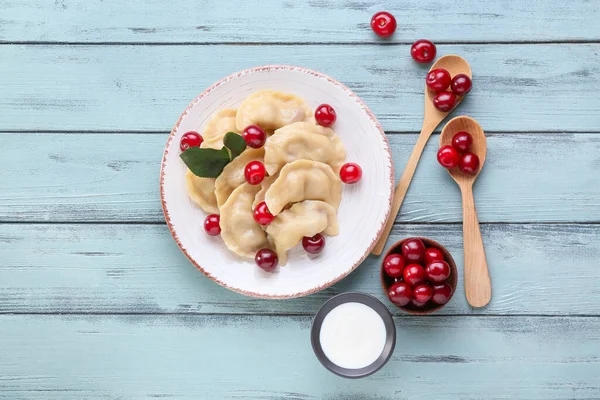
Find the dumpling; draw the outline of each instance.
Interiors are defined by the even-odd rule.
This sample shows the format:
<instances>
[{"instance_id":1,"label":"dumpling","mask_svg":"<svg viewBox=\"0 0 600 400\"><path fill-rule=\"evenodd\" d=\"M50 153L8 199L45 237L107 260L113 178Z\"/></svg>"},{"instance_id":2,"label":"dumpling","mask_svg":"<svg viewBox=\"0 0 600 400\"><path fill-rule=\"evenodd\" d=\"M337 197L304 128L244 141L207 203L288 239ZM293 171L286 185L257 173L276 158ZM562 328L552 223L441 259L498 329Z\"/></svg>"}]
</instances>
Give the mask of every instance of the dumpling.
<instances>
[{"instance_id":1,"label":"dumpling","mask_svg":"<svg viewBox=\"0 0 600 400\"><path fill-rule=\"evenodd\" d=\"M275 131L275 134L268 139L265 145L265 163L266 171L271 175L273 175L286 164L301 159L305 159L322 162L331 166L335 173L339 173L340 169L344 163L346 156L345 148L341 140L332 129L323 127L311 122L298 122L283 127Z\"/></svg>"},{"instance_id":2,"label":"dumpling","mask_svg":"<svg viewBox=\"0 0 600 400\"><path fill-rule=\"evenodd\" d=\"M243 257L254 258L258 250L269 247L266 233L258 223L254 220L252 206L256 193L260 190L260 186L244 183L233 191L225 203L221 208L221 216L220 220L221 232L221 236L226 246L233 252Z\"/></svg>"},{"instance_id":3,"label":"dumpling","mask_svg":"<svg viewBox=\"0 0 600 400\"><path fill-rule=\"evenodd\" d=\"M205 178L196 176L188 169L186 172L185 178L188 194L192 201L202 208L206 212L210 214L219 214L219 211L215 194L215 178Z\"/></svg>"},{"instance_id":4,"label":"dumpling","mask_svg":"<svg viewBox=\"0 0 600 400\"><path fill-rule=\"evenodd\" d=\"M277 175L269 176L265 177L261 184L260 183L261 188L258 193L257 193L254 201L252 206L254 210L255 209L257 205L265 200L265 196L266 192L270 187L276 179L278 177L278 173Z\"/></svg>"},{"instance_id":5,"label":"dumpling","mask_svg":"<svg viewBox=\"0 0 600 400\"><path fill-rule=\"evenodd\" d=\"M263 162L264 152L264 148L255 149L251 148L247 148L244 152L228 164L225 167L215 182L215 192L217 204L219 208L225 203L230 195L234 190L245 182L244 168L250 161L257 160ZM260 190L260 185L256 187Z\"/></svg>"},{"instance_id":6,"label":"dumpling","mask_svg":"<svg viewBox=\"0 0 600 400\"><path fill-rule=\"evenodd\" d=\"M311 237L322 232L327 235L333 236L339 233L338 223L335 210L330 204L320 201L305 200L280 213L268 226L266 230L272 239L279 261L279 265L283 266L287 264L287 251L295 246L301 241L304 236Z\"/></svg>"},{"instance_id":7,"label":"dumpling","mask_svg":"<svg viewBox=\"0 0 600 400\"><path fill-rule=\"evenodd\" d=\"M266 130L273 129L277 129L281 127L295 122L308 120L312 115L312 111L302 99L293 95L270 90L262 90L251 95L242 102L238 110L236 118L236 126L240 132L250 125L257 125Z\"/></svg>"},{"instance_id":8,"label":"dumpling","mask_svg":"<svg viewBox=\"0 0 600 400\"><path fill-rule=\"evenodd\" d=\"M237 111L234 109L223 109L215 114L215 115L207 124L202 134L204 140L200 148L208 148L221 149L223 146L223 139L226 133L231 132L239 133L242 131L237 129L236 124L236 117Z\"/></svg>"},{"instance_id":9,"label":"dumpling","mask_svg":"<svg viewBox=\"0 0 600 400\"><path fill-rule=\"evenodd\" d=\"M341 181L329 165L319 162L307 160L297 160L283 167L280 172L279 176L266 192L265 197L265 201L270 211L273 215L279 214L284 207L289 203L296 203L305 200L319 200L327 202L337 211L342 198L342 188Z\"/></svg>"}]
</instances>

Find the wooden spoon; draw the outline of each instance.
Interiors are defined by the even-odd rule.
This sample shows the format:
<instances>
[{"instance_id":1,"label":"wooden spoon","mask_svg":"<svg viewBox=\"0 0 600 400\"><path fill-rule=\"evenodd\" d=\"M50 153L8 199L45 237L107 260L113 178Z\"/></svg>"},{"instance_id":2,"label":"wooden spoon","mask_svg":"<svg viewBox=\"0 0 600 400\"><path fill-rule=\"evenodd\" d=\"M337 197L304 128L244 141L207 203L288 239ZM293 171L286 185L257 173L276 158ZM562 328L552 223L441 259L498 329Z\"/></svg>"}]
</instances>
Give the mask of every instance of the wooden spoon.
<instances>
[{"instance_id":1,"label":"wooden spoon","mask_svg":"<svg viewBox=\"0 0 600 400\"><path fill-rule=\"evenodd\" d=\"M426 144L434 130L450 112L439 112L433 105L434 92L425 87L425 104L424 119L421 132L417 142L413 150L403 173L396 187L391 210L388 219L378 242L372 251L373 255L380 255L384 248L394 222L408 189L421 156ZM471 69L467 61L461 57L456 55L447 55L438 59L433 65L430 70L438 68L443 68L447 70L453 78L456 74L465 74L470 77L472 77ZM457 105L461 102L462 97L458 97L457 101Z\"/></svg>"},{"instance_id":2,"label":"wooden spoon","mask_svg":"<svg viewBox=\"0 0 600 400\"><path fill-rule=\"evenodd\" d=\"M443 129L440 138L440 146L451 145L453 136L460 131L467 131L473 138L473 143L470 150L479 157L480 163L479 169L476 174L466 174L455 168L448 170L449 173L459 186L462 194L463 214L464 273L464 281L466 297L470 305L474 307L482 307L488 304L491 298L491 283L481 233L474 202L472 187L483 166L486 156L486 137L481 127L474 119L464 116L458 116L449 121Z\"/></svg>"}]
</instances>

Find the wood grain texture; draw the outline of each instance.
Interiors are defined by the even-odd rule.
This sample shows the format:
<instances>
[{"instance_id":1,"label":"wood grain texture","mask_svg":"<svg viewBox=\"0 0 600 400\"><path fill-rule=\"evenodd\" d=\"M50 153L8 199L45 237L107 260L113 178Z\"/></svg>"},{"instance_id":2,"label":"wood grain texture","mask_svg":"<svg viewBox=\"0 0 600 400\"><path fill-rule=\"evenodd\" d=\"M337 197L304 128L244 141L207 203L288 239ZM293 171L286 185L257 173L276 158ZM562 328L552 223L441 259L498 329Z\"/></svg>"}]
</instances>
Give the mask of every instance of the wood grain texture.
<instances>
[{"instance_id":1,"label":"wood grain texture","mask_svg":"<svg viewBox=\"0 0 600 400\"><path fill-rule=\"evenodd\" d=\"M58 134L5 133L0 135L2 146L0 162L0 222L23 222L30 221L43 222L164 222L159 198L158 177L160 162L167 134ZM600 134L491 134L488 141L488 160L473 189L481 222L600 222L600 176L589 172L600 168ZM446 172L436 161L439 136L435 135L427 146L397 220L401 222L461 222L462 216L460 192ZM402 171L418 135L405 135L388 135L392 150L395 170Z\"/></svg>"},{"instance_id":2,"label":"wood grain texture","mask_svg":"<svg viewBox=\"0 0 600 400\"><path fill-rule=\"evenodd\" d=\"M165 5L164 1L121 1L117 0L89 1L63 0L52 1L4 0L0 3L0 40L7 42L15 41L108 42L183 42L206 43L240 42L255 43L282 42L286 43L305 42L380 42L372 32L369 23L372 15L384 8L396 16L399 26L397 33L388 42L410 43L423 37L436 41L518 41L587 40L600 39L600 29L596 23L600 16L600 12L594 1L576 0L565 2L534 0L524 3L507 0L488 2L462 0L449 3L442 0L407 0L400 2L347 1L343 0L307 1L271 0L261 2L259 7L250 1L228 0L174 0Z\"/></svg>"},{"instance_id":3,"label":"wood grain texture","mask_svg":"<svg viewBox=\"0 0 600 400\"><path fill-rule=\"evenodd\" d=\"M42 46L8 45L0 48L0 131L67 130L169 131L191 100L208 86L229 74L253 66L277 63L295 64L321 71L345 83L366 101L387 131L419 132L422 123L424 78L427 67L414 62L409 54L409 46L338 45L291 46ZM456 111L476 118L487 132L550 131L599 132L600 81L592 78L600 72L600 44L548 44L544 45L439 45L438 54L460 54L472 65L475 87Z\"/></svg>"},{"instance_id":4,"label":"wood grain texture","mask_svg":"<svg viewBox=\"0 0 600 400\"><path fill-rule=\"evenodd\" d=\"M599 318L556 318L522 317L505 318L405 317L396 319L398 344L390 362L375 375L361 380L348 380L335 376L323 368L312 353L309 337L311 317L179 316L0 316L0 347L11 350L3 353L0 365L0 397L13 399L130 399L137 398L200 399L258 399L291 400L326 399L330 400L361 399L381 400L424 399L590 399L600 397L600 347L598 343Z\"/></svg>"},{"instance_id":5,"label":"wood grain texture","mask_svg":"<svg viewBox=\"0 0 600 400\"><path fill-rule=\"evenodd\" d=\"M165 225L133 225L5 224L0 231L0 313L252 313L314 314L327 298L340 292L359 291L373 294L389 305L379 283L379 258L371 256L352 274L334 287L308 297L284 301L271 301L254 299L233 293L212 282L190 264L173 241ZM600 299L600 270L597 260L600 244L597 239L600 225L481 225L494 291L492 301L487 308L473 310L466 304L463 285L463 246L461 225L397 225L392 232L390 243L412 236L424 236L439 242L451 252L460 271L457 293L441 314L499 314L598 315ZM571 271L566 277L564 271Z\"/></svg>"}]
</instances>

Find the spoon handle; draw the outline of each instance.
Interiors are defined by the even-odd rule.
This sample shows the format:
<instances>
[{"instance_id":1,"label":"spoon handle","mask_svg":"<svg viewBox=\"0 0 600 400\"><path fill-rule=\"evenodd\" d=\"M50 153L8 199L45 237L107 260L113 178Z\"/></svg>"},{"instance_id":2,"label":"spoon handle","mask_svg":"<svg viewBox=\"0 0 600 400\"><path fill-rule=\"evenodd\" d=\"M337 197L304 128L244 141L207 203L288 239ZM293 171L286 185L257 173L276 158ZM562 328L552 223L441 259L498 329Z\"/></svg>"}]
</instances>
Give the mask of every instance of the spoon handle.
<instances>
[{"instance_id":1,"label":"spoon handle","mask_svg":"<svg viewBox=\"0 0 600 400\"><path fill-rule=\"evenodd\" d=\"M479 223L476 212L472 188L472 184L461 186L463 209L463 230L464 252L464 280L466 297L470 305L474 307L482 307L488 304L491 298L491 283Z\"/></svg>"}]
</instances>

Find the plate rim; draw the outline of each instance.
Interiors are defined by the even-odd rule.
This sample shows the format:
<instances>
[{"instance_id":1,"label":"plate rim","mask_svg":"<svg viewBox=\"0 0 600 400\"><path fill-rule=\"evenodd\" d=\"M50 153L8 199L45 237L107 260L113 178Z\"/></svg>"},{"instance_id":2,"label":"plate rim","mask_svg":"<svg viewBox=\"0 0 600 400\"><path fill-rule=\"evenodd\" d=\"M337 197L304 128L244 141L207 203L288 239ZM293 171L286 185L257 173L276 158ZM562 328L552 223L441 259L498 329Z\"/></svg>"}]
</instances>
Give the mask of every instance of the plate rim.
<instances>
[{"instance_id":1,"label":"plate rim","mask_svg":"<svg viewBox=\"0 0 600 400\"><path fill-rule=\"evenodd\" d=\"M282 64L271 64L249 68L235 72L219 80L207 88L194 98L182 113L169 134L162 157L159 180L161 205L167 226L172 236L179 248L186 257L197 269L214 282L227 289L246 296L263 299L287 299L303 297L318 292L335 284L345 278L363 263L380 239L391 211L392 202L395 190L395 172L390 144L384 131L374 114L362 99L344 84L323 73L304 67ZM388 205L383 222L373 241L369 245L366 251L354 265L335 278L316 287L297 293L281 295L256 292L229 285L205 270L187 251L182 244L178 235L172 224L165 198L165 168L170 147L176 132L184 118L199 100L206 96L222 84L244 75L259 72L271 71L273 70L282 70L297 71L325 79L330 83L341 88L348 95L356 101L374 124L383 139L391 167L389 177L391 189L388 201Z\"/></svg>"}]
</instances>

